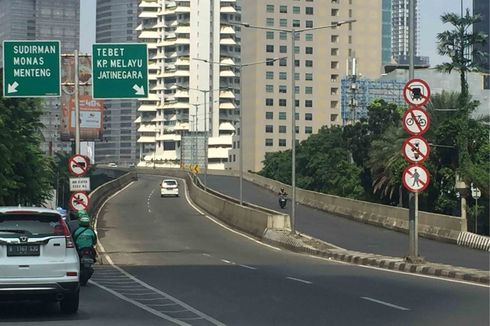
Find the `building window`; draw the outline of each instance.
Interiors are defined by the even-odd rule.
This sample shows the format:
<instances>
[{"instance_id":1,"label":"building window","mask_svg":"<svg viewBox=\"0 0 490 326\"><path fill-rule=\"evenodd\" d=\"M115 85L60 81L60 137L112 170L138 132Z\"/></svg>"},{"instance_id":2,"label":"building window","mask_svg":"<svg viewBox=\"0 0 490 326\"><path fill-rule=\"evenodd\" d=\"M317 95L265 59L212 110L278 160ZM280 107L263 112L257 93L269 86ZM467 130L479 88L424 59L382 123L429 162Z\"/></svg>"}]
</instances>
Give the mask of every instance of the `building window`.
<instances>
[{"instance_id":1,"label":"building window","mask_svg":"<svg viewBox=\"0 0 490 326\"><path fill-rule=\"evenodd\" d=\"M274 25L274 18L267 18L266 21L266 26L271 27L275 26Z\"/></svg>"},{"instance_id":2,"label":"building window","mask_svg":"<svg viewBox=\"0 0 490 326\"><path fill-rule=\"evenodd\" d=\"M305 14L308 15L313 15L314 12L313 7L306 7L305 10Z\"/></svg>"},{"instance_id":3,"label":"building window","mask_svg":"<svg viewBox=\"0 0 490 326\"><path fill-rule=\"evenodd\" d=\"M293 14L300 14L300 7L296 6L293 6Z\"/></svg>"},{"instance_id":4,"label":"building window","mask_svg":"<svg viewBox=\"0 0 490 326\"><path fill-rule=\"evenodd\" d=\"M308 67L313 67L313 61L311 60L305 60L305 66Z\"/></svg>"},{"instance_id":5,"label":"building window","mask_svg":"<svg viewBox=\"0 0 490 326\"><path fill-rule=\"evenodd\" d=\"M285 103L287 103L286 99L279 99L279 106L284 107L288 104Z\"/></svg>"},{"instance_id":6,"label":"building window","mask_svg":"<svg viewBox=\"0 0 490 326\"><path fill-rule=\"evenodd\" d=\"M265 132L268 133L273 133L273 126L271 125L266 125L265 128Z\"/></svg>"},{"instance_id":7,"label":"building window","mask_svg":"<svg viewBox=\"0 0 490 326\"><path fill-rule=\"evenodd\" d=\"M281 32L283 31L279 32L280 41L281 40L287 40L287 32Z\"/></svg>"},{"instance_id":8,"label":"building window","mask_svg":"<svg viewBox=\"0 0 490 326\"><path fill-rule=\"evenodd\" d=\"M331 48L331 55L334 56L338 56L339 49L337 48Z\"/></svg>"},{"instance_id":9,"label":"building window","mask_svg":"<svg viewBox=\"0 0 490 326\"><path fill-rule=\"evenodd\" d=\"M285 72L279 72L279 79L282 80L287 80L287 73Z\"/></svg>"},{"instance_id":10,"label":"building window","mask_svg":"<svg viewBox=\"0 0 490 326\"><path fill-rule=\"evenodd\" d=\"M306 28L313 28L313 21L309 20L306 20L305 25Z\"/></svg>"},{"instance_id":11,"label":"building window","mask_svg":"<svg viewBox=\"0 0 490 326\"><path fill-rule=\"evenodd\" d=\"M270 71L267 71L266 74L266 79L270 80L274 79L274 72Z\"/></svg>"},{"instance_id":12,"label":"building window","mask_svg":"<svg viewBox=\"0 0 490 326\"><path fill-rule=\"evenodd\" d=\"M286 133L287 131L287 127L283 125L280 125L279 128L279 133Z\"/></svg>"},{"instance_id":13,"label":"building window","mask_svg":"<svg viewBox=\"0 0 490 326\"><path fill-rule=\"evenodd\" d=\"M313 54L313 47L306 47L305 49L305 53L308 54Z\"/></svg>"},{"instance_id":14,"label":"building window","mask_svg":"<svg viewBox=\"0 0 490 326\"><path fill-rule=\"evenodd\" d=\"M287 66L287 58L281 58L279 61L279 66Z\"/></svg>"},{"instance_id":15,"label":"building window","mask_svg":"<svg viewBox=\"0 0 490 326\"><path fill-rule=\"evenodd\" d=\"M269 93L273 93L273 85L266 85L266 92Z\"/></svg>"},{"instance_id":16,"label":"building window","mask_svg":"<svg viewBox=\"0 0 490 326\"><path fill-rule=\"evenodd\" d=\"M305 120L308 121L312 121L312 113L305 113Z\"/></svg>"},{"instance_id":17,"label":"building window","mask_svg":"<svg viewBox=\"0 0 490 326\"><path fill-rule=\"evenodd\" d=\"M266 45L266 52L270 53L274 52L274 45Z\"/></svg>"},{"instance_id":18,"label":"building window","mask_svg":"<svg viewBox=\"0 0 490 326\"><path fill-rule=\"evenodd\" d=\"M266 106L273 106L273 99L271 98L266 98L265 103Z\"/></svg>"},{"instance_id":19,"label":"building window","mask_svg":"<svg viewBox=\"0 0 490 326\"><path fill-rule=\"evenodd\" d=\"M334 43L338 43L339 41L339 36L337 35L331 35L331 42Z\"/></svg>"},{"instance_id":20,"label":"building window","mask_svg":"<svg viewBox=\"0 0 490 326\"><path fill-rule=\"evenodd\" d=\"M300 86L295 86L295 94L300 94ZM299 105L298 103L297 107ZM298 75L299 77L299 74Z\"/></svg>"},{"instance_id":21,"label":"building window","mask_svg":"<svg viewBox=\"0 0 490 326\"><path fill-rule=\"evenodd\" d=\"M279 112L279 120L286 120L287 116L286 112Z\"/></svg>"},{"instance_id":22,"label":"building window","mask_svg":"<svg viewBox=\"0 0 490 326\"><path fill-rule=\"evenodd\" d=\"M337 74L332 74L331 77L331 82L336 82L338 81L339 75Z\"/></svg>"},{"instance_id":23,"label":"building window","mask_svg":"<svg viewBox=\"0 0 490 326\"><path fill-rule=\"evenodd\" d=\"M272 31L266 31L266 39L271 40L269 39L274 39L274 32Z\"/></svg>"},{"instance_id":24,"label":"building window","mask_svg":"<svg viewBox=\"0 0 490 326\"><path fill-rule=\"evenodd\" d=\"M272 146L273 146L273 139L270 138L266 138L265 141L265 146L269 147Z\"/></svg>"},{"instance_id":25,"label":"building window","mask_svg":"<svg viewBox=\"0 0 490 326\"><path fill-rule=\"evenodd\" d=\"M271 112L267 111L266 113L265 111L265 118L268 120L272 120L273 118L273 112Z\"/></svg>"},{"instance_id":26,"label":"building window","mask_svg":"<svg viewBox=\"0 0 490 326\"><path fill-rule=\"evenodd\" d=\"M305 126L305 134L312 134L312 127L310 126Z\"/></svg>"},{"instance_id":27,"label":"building window","mask_svg":"<svg viewBox=\"0 0 490 326\"><path fill-rule=\"evenodd\" d=\"M283 45L280 46L280 51L278 52L283 53L287 53L287 46Z\"/></svg>"},{"instance_id":28,"label":"building window","mask_svg":"<svg viewBox=\"0 0 490 326\"><path fill-rule=\"evenodd\" d=\"M287 93L287 86L285 85L279 85L279 93L285 93L283 94Z\"/></svg>"},{"instance_id":29,"label":"building window","mask_svg":"<svg viewBox=\"0 0 490 326\"><path fill-rule=\"evenodd\" d=\"M281 5L280 8L280 13L287 13L287 6L285 5Z\"/></svg>"},{"instance_id":30,"label":"building window","mask_svg":"<svg viewBox=\"0 0 490 326\"><path fill-rule=\"evenodd\" d=\"M295 73L295 80L300 80L300 73Z\"/></svg>"},{"instance_id":31,"label":"building window","mask_svg":"<svg viewBox=\"0 0 490 326\"><path fill-rule=\"evenodd\" d=\"M313 74L311 73L305 73L305 80L308 81L312 81L313 79Z\"/></svg>"},{"instance_id":32,"label":"building window","mask_svg":"<svg viewBox=\"0 0 490 326\"><path fill-rule=\"evenodd\" d=\"M294 19L292 25L294 27L300 27L300 20L298 20Z\"/></svg>"},{"instance_id":33,"label":"building window","mask_svg":"<svg viewBox=\"0 0 490 326\"><path fill-rule=\"evenodd\" d=\"M305 100L305 107L310 108L313 106L312 101L313 100Z\"/></svg>"},{"instance_id":34,"label":"building window","mask_svg":"<svg viewBox=\"0 0 490 326\"><path fill-rule=\"evenodd\" d=\"M338 69L338 62L336 61L332 61L331 64L331 69Z\"/></svg>"},{"instance_id":35,"label":"building window","mask_svg":"<svg viewBox=\"0 0 490 326\"><path fill-rule=\"evenodd\" d=\"M266 9L267 13L273 13L274 11L274 5L272 5L268 4L267 6L266 4Z\"/></svg>"},{"instance_id":36,"label":"building window","mask_svg":"<svg viewBox=\"0 0 490 326\"><path fill-rule=\"evenodd\" d=\"M309 87L305 87L305 94L312 94L313 92L313 88L308 86Z\"/></svg>"},{"instance_id":37,"label":"building window","mask_svg":"<svg viewBox=\"0 0 490 326\"><path fill-rule=\"evenodd\" d=\"M281 147L285 147L286 145L286 139L279 139L279 146Z\"/></svg>"},{"instance_id":38,"label":"building window","mask_svg":"<svg viewBox=\"0 0 490 326\"><path fill-rule=\"evenodd\" d=\"M331 88L331 95L338 95L338 88Z\"/></svg>"},{"instance_id":39,"label":"building window","mask_svg":"<svg viewBox=\"0 0 490 326\"><path fill-rule=\"evenodd\" d=\"M340 9L331 9L331 16L338 16L339 10Z\"/></svg>"},{"instance_id":40,"label":"building window","mask_svg":"<svg viewBox=\"0 0 490 326\"><path fill-rule=\"evenodd\" d=\"M273 58L267 58L266 61L266 65L269 66L273 66L274 64Z\"/></svg>"},{"instance_id":41,"label":"building window","mask_svg":"<svg viewBox=\"0 0 490 326\"><path fill-rule=\"evenodd\" d=\"M332 109L336 109L338 104L338 101L331 101L330 104L330 108Z\"/></svg>"},{"instance_id":42,"label":"building window","mask_svg":"<svg viewBox=\"0 0 490 326\"><path fill-rule=\"evenodd\" d=\"M287 19L280 19L280 27L287 27Z\"/></svg>"},{"instance_id":43,"label":"building window","mask_svg":"<svg viewBox=\"0 0 490 326\"><path fill-rule=\"evenodd\" d=\"M305 41L313 41L313 34L311 33L306 33L305 36Z\"/></svg>"},{"instance_id":44,"label":"building window","mask_svg":"<svg viewBox=\"0 0 490 326\"><path fill-rule=\"evenodd\" d=\"M300 105L300 100L296 99L295 102L295 107L299 107Z\"/></svg>"}]
</instances>

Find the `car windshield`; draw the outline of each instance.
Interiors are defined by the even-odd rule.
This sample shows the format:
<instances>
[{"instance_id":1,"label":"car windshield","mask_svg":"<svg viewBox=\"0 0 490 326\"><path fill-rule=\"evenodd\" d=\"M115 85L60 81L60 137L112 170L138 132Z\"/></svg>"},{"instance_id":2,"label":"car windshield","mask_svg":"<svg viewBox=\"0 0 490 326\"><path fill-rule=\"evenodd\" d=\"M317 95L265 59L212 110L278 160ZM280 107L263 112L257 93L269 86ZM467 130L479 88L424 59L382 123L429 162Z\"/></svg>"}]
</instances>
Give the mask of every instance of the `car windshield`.
<instances>
[{"instance_id":1,"label":"car windshield","mask_svg":"<svg viewBox=\"0 0 490 326\"><path fill-rule=\"evenodd\" d=\"M168 185L172 186L177 185L177 182L174 180L164 180L163 183L168 186Z\"/></svg>"},{"instance_id":2,"label":"car windshield","mask_svg":"<svg viewBox=\"0 0 490 326\"><path fill-rule=\"evenodd\" d=\"M13 237L17 238L21 234L25 234L29 236L42 237L46 236L63 235L63 226L59 216L55 215L21 214L7 214L3 215L0 215L0 237L4 238Z\"/></svg>"}]
</instances>

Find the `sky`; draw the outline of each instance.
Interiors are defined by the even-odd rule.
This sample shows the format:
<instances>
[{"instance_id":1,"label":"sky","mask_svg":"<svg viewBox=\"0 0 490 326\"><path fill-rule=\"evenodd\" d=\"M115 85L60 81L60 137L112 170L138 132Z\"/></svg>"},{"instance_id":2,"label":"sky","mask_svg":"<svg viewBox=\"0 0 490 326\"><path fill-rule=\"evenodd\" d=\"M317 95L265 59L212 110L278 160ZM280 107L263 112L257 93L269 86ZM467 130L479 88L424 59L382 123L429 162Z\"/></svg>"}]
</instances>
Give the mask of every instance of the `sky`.
<instances>
[{"instance_id":1,"label":"sky","mask_svg":"<svg viewBox=\"0 0 490 326\"><path fill-rule=\"evenodd\" d=\"M472 0L419 0L420 12L419 10L420 18L420 36L419 40L420 48L420 55L430 57L431 66L438 64L446 60L437 54L436 39L436 35L449 27L442 24L440 16L447 12L461 13L461 2L463 2L463 8L469 8L472 12ZM91 53L91 44L95 42L95 16L96 0L81 0L80 23L80 51L83 53ZM370 0L359 0L362 1L372 1Z\"/></svg>"}]
</instances>

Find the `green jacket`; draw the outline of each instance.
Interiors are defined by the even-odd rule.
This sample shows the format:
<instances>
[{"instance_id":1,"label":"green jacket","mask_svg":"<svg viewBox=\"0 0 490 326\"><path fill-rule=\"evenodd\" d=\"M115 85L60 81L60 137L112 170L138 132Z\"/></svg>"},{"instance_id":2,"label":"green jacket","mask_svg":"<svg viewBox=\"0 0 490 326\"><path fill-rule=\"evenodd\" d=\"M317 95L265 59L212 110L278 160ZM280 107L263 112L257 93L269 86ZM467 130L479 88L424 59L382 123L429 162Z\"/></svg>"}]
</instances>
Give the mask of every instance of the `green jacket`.
<instances>
[{"instance_id":1,"label":"green jacket","mask_svg":"<svg viewBox=\"0 0 490 326\"><path fill-rule=\"evenodd\" d=\"M78 251L79 249L93 247L97 242L97 237L94 231L89 227L80 227L75 230L73 237Z\"/></svg>"}]
</instances>

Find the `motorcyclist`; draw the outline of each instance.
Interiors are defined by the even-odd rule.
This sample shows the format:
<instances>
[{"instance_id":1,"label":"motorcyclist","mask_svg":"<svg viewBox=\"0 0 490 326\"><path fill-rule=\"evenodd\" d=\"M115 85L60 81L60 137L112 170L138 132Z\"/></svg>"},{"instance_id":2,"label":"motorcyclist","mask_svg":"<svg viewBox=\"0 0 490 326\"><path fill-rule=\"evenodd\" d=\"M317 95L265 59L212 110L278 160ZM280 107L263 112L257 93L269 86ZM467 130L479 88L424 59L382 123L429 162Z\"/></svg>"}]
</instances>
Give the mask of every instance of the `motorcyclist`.
<instances>
[{"instance_id":1,"label":"motorcyclist","mask_svg":"<svg viewBox=\"0 0 490 326\"><path fill-rule=\"evenodd\" d=\"M81 210L77 212L77 215L79 223L79 227L75 231L73 234L73 238L75 242L78 251L84 248L91 248L93 249L97 242L97 237L94 231L90 226L90 217L85 210Z\"/></svg>"},{"instance_id":2,"label":"motorcyclist","mask_svg":"<svg viewBox=\"0 0 490 326\"><path fill-rule=\"evenodd\" d=\"M288 194L286 193L284 188L282 187L281 187L278 195L279 195L280 198L286 198Z\"/></svg>"}]
</instances>

